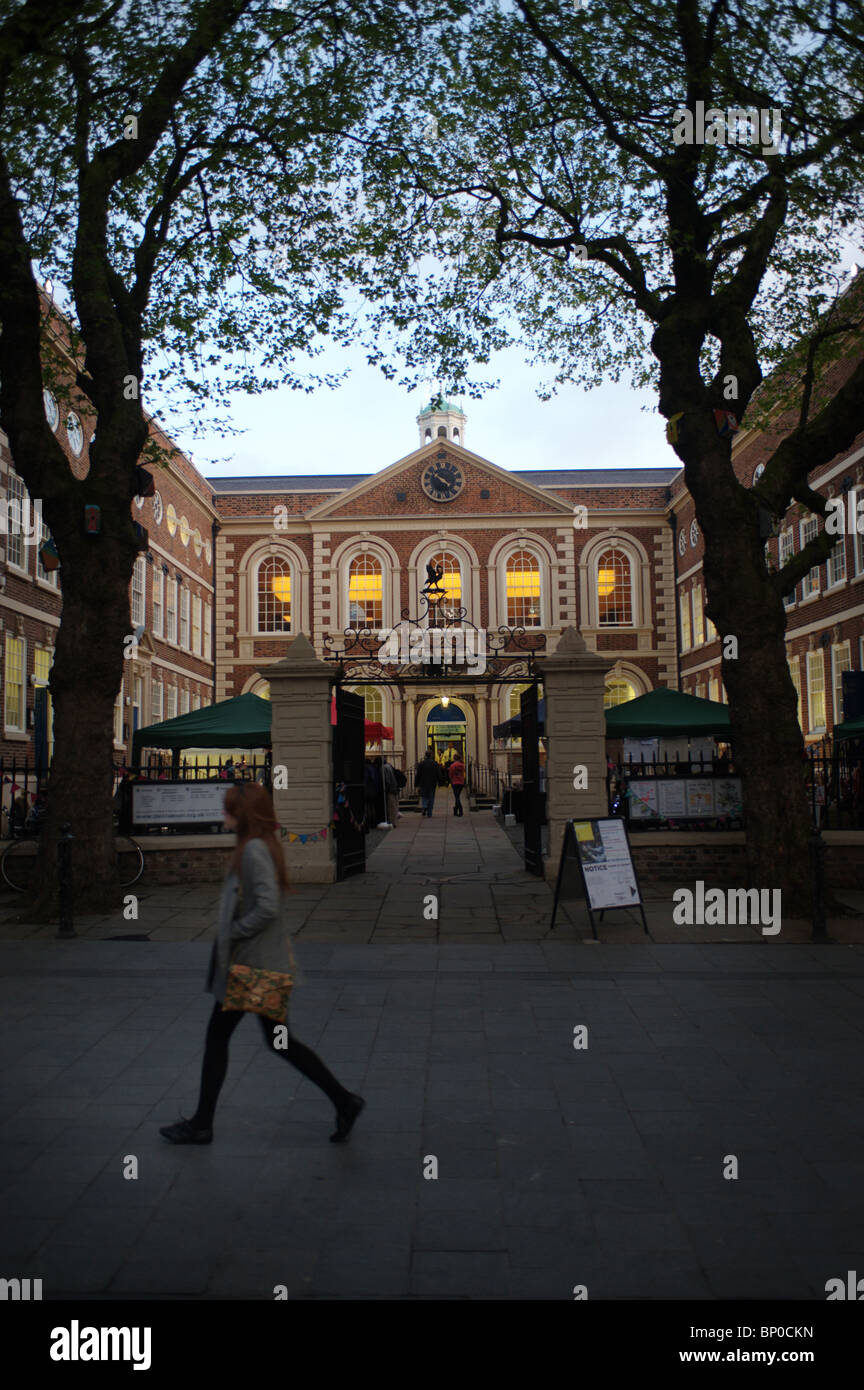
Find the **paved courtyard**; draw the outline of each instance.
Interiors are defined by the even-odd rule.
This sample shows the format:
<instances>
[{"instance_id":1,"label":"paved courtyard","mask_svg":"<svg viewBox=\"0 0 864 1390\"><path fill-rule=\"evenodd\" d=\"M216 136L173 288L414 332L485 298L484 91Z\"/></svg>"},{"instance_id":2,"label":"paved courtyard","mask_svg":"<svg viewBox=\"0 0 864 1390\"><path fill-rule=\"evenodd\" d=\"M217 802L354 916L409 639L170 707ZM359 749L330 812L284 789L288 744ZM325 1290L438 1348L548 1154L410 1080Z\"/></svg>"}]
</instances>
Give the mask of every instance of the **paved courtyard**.
<instances>
[{"instance_id":1,"label":"paved courtyard","mask_svg":"<svg viewBox=\"0 0 864 1390\"><path fill-rule=\"evenodd\" d=\"M367 840L367 872L333 885L298 884L289 900L290 927L300 942L390 944L422 941L485 946L496 942L593 941L588 915L582 900L565 900L551 929L553 894L549 884L526 873L511 832L504 832L489 810L454 818L445 799L439 797L432 820L407 812L392 831L373 831ZM221 890L220 883L191 883L160 887L149 882L146 871L134 890L138 897L138 919L126 921L121 913L75 916L75 929L85 939L103 939L142 933L153 942L210 939ZM784 906L782 932L767 939L756 925L683 927L672 922L672 884L647 886L645 909L649 941L677 944L692 942L806 943L811 937L812 923L792 917ZM7 890L0 897L0 939L54 939L57 925L27 923L23 899ZM638 912L630 910L608 913L598 930L607 944L643 943L646 938ZM830 932L840 943L864 943L864 892L842 891L841 898L854 909L854 915L832 920Z\"/></svg>"},{"instance_id":2,"label":"paved courtyard","mask_svg":"<svg viewBox=\"0 0 864 1390\"><path fill-rule=\"evenodd\" d=\"M105 922L72 942L7 922L0 952L0 1262L3 1276L43 1278L45 1296L272 1299L279 1285L294 1299L566 1299L582 1284L590 1299L825 1299L825 1281L861 1267L864 1159L864 946L784 944L758 937L724 944L706 927L700 940L612 939L612 926L594 946L578 912L549 936L547 887L524 876L505 837L474 816L452 825L443 817L385 835L364 878L295 896L300 983L292 1003L292 1027L367 1104L347 1146L330 1145L331 1104L289 1066L265 1052L253 1019L237 1030L211 1148L173 1148L157 1129L194 1109L209 997L202 992L215 887L163 890L143 898L139 923ZM440 923L423 925L421 895L440 891ZM149 931L150 941L97 939ZM659 908L651 934L665 930Z\"/></svg>"}]
</instances>

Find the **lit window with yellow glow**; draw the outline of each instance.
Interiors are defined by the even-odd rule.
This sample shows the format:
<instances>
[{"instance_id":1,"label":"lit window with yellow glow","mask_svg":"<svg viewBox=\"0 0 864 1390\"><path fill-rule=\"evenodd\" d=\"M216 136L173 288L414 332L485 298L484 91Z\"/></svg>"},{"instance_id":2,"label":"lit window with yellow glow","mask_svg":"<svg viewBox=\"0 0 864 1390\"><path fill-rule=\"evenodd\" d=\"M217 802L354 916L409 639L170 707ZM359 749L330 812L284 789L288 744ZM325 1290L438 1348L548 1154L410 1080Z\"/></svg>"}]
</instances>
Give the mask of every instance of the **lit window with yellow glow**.
<instances>
[{"instance_id":1,"label":"lit window with yellow glow","mask_svg":"<svg viewBox=\"0 0 864 1390\"><path fill-rule=\"evenodd\" d=\"M607 626L629 626L633 623L630 558L622 551L613 547L602 554L597 562L597 596L599 625Z\"/></svg>"},{"instance_id":2,"label":"lit window with yellow glow","mask_svg":"<svg viewBox=\"0 0 864 1390\"><path fill-rule=\"evenodd\" d=\"M541 595L539 561L531 554L522 549L513 553L507 562L506 577L507 617L508 626L541 626L540 599Z\"/></svg>"},{"instance_id":3,"label":"lit window with yellow glow","mask_svg":"<svg viewBox=\"0 0 864 1390\"><path fill-rule=\"evenodd\" d=\"M258 609L257 632L262 633L284 633L289 631L291 623L291 576L290 565L283 559L274 556L262 561L258 570Z\"/></svg>"},{"instance_id":4,"label":"lit window with yellow glow","mask_svg":"<svg viewBox=\"0 0 864 1390\"><path fill-rule=\"evenodd\" d=\"M440 565L443 571L439 584L445 595L443 601L446 606L458 608L462 606L462 585L461 566L457 557L448 552L440 552L431 558L430 563L436 568Z\"/></svg>"},{"instance_id":5,"label":"lit window with yellow glow","mask_svg":"<svg viewBox=\"0 0 864 1390\"><path fill-rule=\"evenodd\" d=\"M352 560L349 573L349 626L356 629L381 627L383 623L383 576L380 561L373 554L363 553Z\"/></svg>"},{"instance_id":6,"label":"lit window with yellow glow","mask_svg":"<svg viewBox=\"0 0 864 1390\"><path fill-rule=\"evenodd\" d=\"M634 687L624 679L615 679L606 681L604 689L604 709L625 703L637 697Z\"/></svg>"},{"instance_id":7,"label":"lit window with yellow glow","mask_svg":"<svg viewBox=\"0 0 864 1390\"><path fill-rule=\"evenodd\" d=\"M345 687L353 693L361 696L364 701L364 716L367 721L383 723L383 700L382 691L371 685Z\"/></svg>"}]
</instances>

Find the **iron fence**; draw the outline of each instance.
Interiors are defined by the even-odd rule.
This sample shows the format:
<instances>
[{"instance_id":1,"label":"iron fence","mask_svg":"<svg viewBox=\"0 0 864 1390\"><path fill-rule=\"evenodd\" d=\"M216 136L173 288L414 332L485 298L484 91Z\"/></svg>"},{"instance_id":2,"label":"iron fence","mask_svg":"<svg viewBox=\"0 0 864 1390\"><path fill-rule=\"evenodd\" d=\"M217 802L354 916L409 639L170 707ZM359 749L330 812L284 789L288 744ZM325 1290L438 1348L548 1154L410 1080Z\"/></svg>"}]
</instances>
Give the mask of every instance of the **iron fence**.
<instances>
[{"instance_id":1,"label":"iron fence","mask_svg":"<svg viewBox=\"0 0 864 1390\"><path fill-rule=\"evenodd\" d=\"M496 803L500 803L501 797L501 775L498 769L481 764L469 756L467 770L467 783L470 793L491 799Z\"/></svg>"},{"instance_id":2,"label":"iron fence","mask_svg":"<svg viewBox=\"0 0 864 1390\"><path fill-rule=\"evenodd\" d=\"M805 766L805 786L814 826L819 829L840 830L864 830L864 739L842 740L835 745L829 740L808 747Z\"/></svg>"},{"instance_id":3,"label":"iron fence","mask_svg":"<svg viewBox=\"0 0 864 1390\"><path fill-rule=\"evenodd\" d=\"M136 780L197 781L229 780L234 781L256 780L272 790L272 759L267 756L238 760L223 758L198 762L184 758L172 767L171 761L152 754L138 768L118 761L112 765L112 792L116 814L121 814L124 789ZM0 756L0 840L37 832L46 807L51 765L37 759Z\"/></svg>"},{"instance_id":4,"label":"iron fence","mask_svg":"<svg viewBox=\"0 0 864 1390\"><path fill-rule=\"evenodd\" d=\"M661 759L655 755L650 758L632 759L607 763L607 789L608 815L624 818L633 830L719 830L740 829L744 826L740 776L736 775L734 761L730 756L682 762Z\"/></svg>"}]
</instances>

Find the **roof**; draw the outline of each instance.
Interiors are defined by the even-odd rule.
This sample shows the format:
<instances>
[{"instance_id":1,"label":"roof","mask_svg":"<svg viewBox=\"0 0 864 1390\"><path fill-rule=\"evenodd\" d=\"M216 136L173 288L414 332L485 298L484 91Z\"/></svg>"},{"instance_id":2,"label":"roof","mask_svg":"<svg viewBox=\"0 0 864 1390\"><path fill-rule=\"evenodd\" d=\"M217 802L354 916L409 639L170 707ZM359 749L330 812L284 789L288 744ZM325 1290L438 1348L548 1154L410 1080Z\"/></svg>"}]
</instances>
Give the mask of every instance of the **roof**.
<instances>
[{"instance_id":1,"label":"roof","mask_svg":"<svg viewBox=\"0 0 864 1390\"><path fill-rule=\"evenodd\" d=\"M621 469L505 470L514 477L532 483L536 486L552 488L575 487L668 486L681 471L680 465L668 468ZM284 475L214 478L206 479L215 494L325 492L344 492L376 475L369 473L358 474Z\"/></svg>"},{"instance_id":2,"label":"roof","mask_svg":"<svg viewBox=\"0 0 864 1390\"><path fill-rule=\"evenodd\" d=\"M730 710L725 703L708 700L659 686L648 693L607 709L605 713L607 737L644 736L671 734L728 734L730 729Z\"/></svg>"},{"instance_id":3,"label":"roof","mask_svg":"<svg viewBox=\"0 0 864 1390\"><path fill-rule=\"evenodd\" d=\"M436 413L444 413L449 411L462 414L465 413L462 407L457 403L452 402L442 397L436 397L419 412L418 419L426 415Z\"/></svg>"}]
</instances>

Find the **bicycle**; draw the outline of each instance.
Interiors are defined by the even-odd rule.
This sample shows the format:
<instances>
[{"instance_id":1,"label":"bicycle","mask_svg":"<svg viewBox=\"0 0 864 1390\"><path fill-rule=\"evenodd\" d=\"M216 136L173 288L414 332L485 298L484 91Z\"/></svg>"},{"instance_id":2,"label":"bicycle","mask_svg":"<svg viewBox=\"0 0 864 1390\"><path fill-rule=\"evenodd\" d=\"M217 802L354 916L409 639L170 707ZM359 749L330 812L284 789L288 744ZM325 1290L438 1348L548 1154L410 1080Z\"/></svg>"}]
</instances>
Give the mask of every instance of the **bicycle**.
<instances>
[{"instance_id":1,"label":"bicycle","mask_svg":"<svg viewBox=\"0 0 864 1390\"><path fill-rule=\"evenodd\" d=\"M24 892L32 886L36 861L36 846L41 828L41 817L34 823L29 815L23 828L0 855L0 872L7 886L17 892ZM115 835L115 851L117 858L117 880L120 887L129 888L141 878L144 866L144 854L139 844L128 835ZM131 864L127 859L131 853ZM116 830L117 822L115 817L114 825Z\"/></svg>"}]
</instances>

